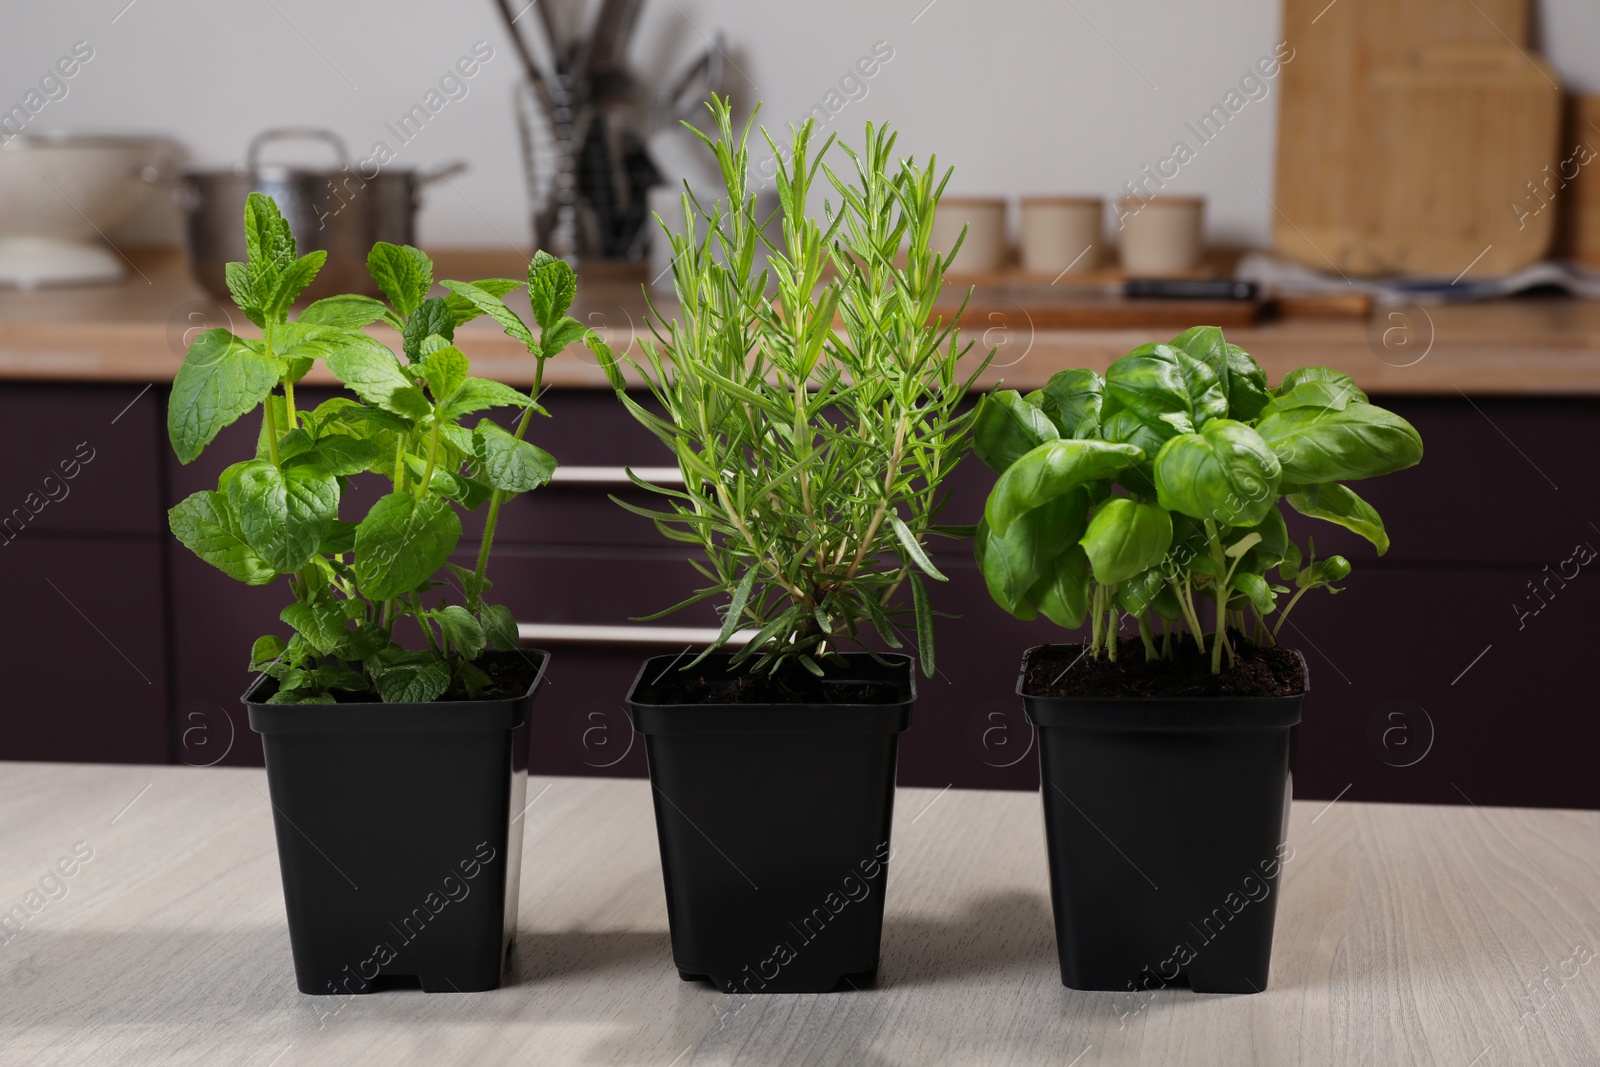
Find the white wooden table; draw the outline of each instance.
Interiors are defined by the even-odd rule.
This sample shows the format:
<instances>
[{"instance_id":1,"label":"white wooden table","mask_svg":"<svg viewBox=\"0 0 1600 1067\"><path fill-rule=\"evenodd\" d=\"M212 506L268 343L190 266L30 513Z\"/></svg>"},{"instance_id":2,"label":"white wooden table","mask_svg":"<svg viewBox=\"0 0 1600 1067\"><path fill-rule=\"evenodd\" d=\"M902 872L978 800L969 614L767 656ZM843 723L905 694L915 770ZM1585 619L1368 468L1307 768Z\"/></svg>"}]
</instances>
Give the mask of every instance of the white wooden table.
<instances>
[{"instance_id":1,"label":"white wooden table","mask_svg":"<svg viewBox=\"0 0 1600 1067\"><path fill-rule=\"evenodd\" d=\"M1600 812L1296 803L1269 991L1250 997L1161 991L1147 1002L1062 988L1055 959L1039 801L1035 793L900 791L879 988L825 996L734 997L678 980L670 956L648 784L636 781L536 779L530 789L514 978L499 992L437 996L407 991L352 997L308 997L295 992L264 773L255 770L0 763L0 913L23 906L20 933L0 927L0 1064L485 1065L898 1064L1207 1065L1361 1064L1542 1065L1600 1063Z\"/></svg>"}]
</instances>

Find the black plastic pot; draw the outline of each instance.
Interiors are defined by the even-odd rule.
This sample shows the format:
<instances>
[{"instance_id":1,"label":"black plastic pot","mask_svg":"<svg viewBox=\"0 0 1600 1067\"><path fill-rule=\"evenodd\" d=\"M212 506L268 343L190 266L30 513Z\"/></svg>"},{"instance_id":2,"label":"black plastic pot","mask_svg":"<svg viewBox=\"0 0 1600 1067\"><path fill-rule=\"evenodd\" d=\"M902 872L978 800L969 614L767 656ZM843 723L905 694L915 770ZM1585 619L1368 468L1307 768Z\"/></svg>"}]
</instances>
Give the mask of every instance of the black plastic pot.
<instances>
[{"instance_id":1,"label":"black plastic pot","mask_svg":"<svg viewBox=\"0 0 1600 1067\"><path fill-rule=\"evenodd\" d=\"M865 654L854 654L838 681L889 683L897 694L892 702L869 704L663 704L657 688L677 666L670 655L647 660L628 696L636 729L645 736L660 846L674 961L683 980L708 980L724 991L759 993L822 992L865 986L874 979L879 957L899 733L907 729L916 687L909 658L897 656L892 667L878 664ZM726 674L728 657L716 654L692 670L708 678Z\"/></svg>"},{"instance_id":2,"label":"black plastic pot","mask_svg":"<svg viewBox=\"0 0 1600 1067\"><path fill-rule=\"evenodd\" d=\"M251 728L262 735L298 989L306 994L357 994L414 977L427 993L497 989L515 927L523 834L520 814L526 801L529 708L549 657L529 650L537 672L526 693L513 699L415 704L272 705L256 702L272 691L266 678L245 695Z\"/></svg>"},{"instance_id":3,"label":"black plastic pot","mask_svg":"<svg viewBox=\"0 0 1600 1067\"><path fill-rule=\"evenodd\" d=\"M1038 728L1053 907L1063 985L1086 990L1143 991L1184 984L1198 992L1257 993L1267 986L1280 871L1293 855L1285 840L1296 736L1305 694L1272 698L1046 698L1027 695L1019 678L1018 689L1030 721Z\"/></svg>"}]
</instances>

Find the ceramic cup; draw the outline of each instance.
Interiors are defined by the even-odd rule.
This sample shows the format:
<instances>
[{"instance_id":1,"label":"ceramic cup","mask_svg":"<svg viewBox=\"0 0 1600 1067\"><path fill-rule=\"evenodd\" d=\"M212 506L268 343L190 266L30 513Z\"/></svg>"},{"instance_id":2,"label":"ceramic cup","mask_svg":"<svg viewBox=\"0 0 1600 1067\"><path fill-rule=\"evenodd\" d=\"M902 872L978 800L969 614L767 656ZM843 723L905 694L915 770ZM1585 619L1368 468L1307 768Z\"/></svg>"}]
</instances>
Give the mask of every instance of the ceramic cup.
<instances>
[{"instance_id":1,"label":"ceramic cup","mask_svg":"<svg viewBox=\"0 0 1600 1067\"><path fill-rule=\"evenodd\" d=\"M965 225L967 233L953 264L952 273L973 274L993 272L1003 268L1006 258L1006 200L999 198L944 197L939 203L932 228L930 243L934 252L947 253L955 244Z\"/></svg>"},{"instance_id":2,"label":"ceramic cup","mask_svg":"<svg viewBox=\"0 0 1600 1067\"><path fill-rule=\"evenodd\" d=\"M1087 273L1098 265L1103 244L1102 231L1104 204L1100 197L1028 197L1021 200L1021 260L1024 271L1054 275Z\"/></svg>"},{"instance_id":3,"label":"ceramic cup","mask_svg":"<svg viewBox=\"0 0 1600 1067\"><path fill-rule=\"evenodd\" d=\"M1120 202L1121 265L1124 272L1135 277L1156 277L1183 274L1197 269L1201 262L1204 199L1200 197L1155 197L1150 199L1124 198Z\"/></svg>"}]
</instances>

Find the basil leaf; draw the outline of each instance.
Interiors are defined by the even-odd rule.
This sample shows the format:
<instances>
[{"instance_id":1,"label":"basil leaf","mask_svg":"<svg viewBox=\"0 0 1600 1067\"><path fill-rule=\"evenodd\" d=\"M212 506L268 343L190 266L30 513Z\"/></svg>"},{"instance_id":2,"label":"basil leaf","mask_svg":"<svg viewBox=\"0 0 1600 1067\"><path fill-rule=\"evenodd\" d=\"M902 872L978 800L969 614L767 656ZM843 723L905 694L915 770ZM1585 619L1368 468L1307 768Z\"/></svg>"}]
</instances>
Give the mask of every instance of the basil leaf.
<instances>
[{"instance_id":1,"label":"basil leaf","mask_svg":"<svg viewBox=\"0 0 1600 1067\"><path fill-rule=\"evenodd\" d=\"M1184 351L1162 344L1140 346L1108 367L1105 379L1105 391L1125 408L1133 410L1150 424L1164 423L1177 432L1194 432L1211 419L1226 416L1227 399L1217 374L1208 365ZM1107 416L1102 405L1102 419Z\"/></svg>"},{"instance_id":2,"label":"basil leaf","mask_svg":"<svg viewBox=\"0 0 1600 1067\"><path fill-rule=\"evenodd\" d=\"M980 524L976 537L975 552L991 597L1011 614L1026 618L1032 617L1030 592L1052 573L1056 559L1077 544L1085 529L1088 509L1088 492L1080 487L1054 499L1026 513L1013 523L1006 536L1000 538L985 524Z\"/></svg>"},{"instance_id":3,"label":"basil leaf","mask_svg":"<svg viewBox=\"0 0 1600 1067\"><path fill-rule=\"evenodd\" d=\"M1061 436L1069 437L1078 436L1078 428L1087 420L1100 421L1104 383L1098 374L1088 369L1069 369L1058 372L1050 378L1042 390L1045 400L1044 409L1053 418Z\"/></svg>"},{"instance_id":4,"label":"basil leaf","mask_svg":"<svg viewBox=\"0 0 1600 1067\"><path fill-rule=\"evenodd\" d=\"M1200 433L1180 435L1167 443L1156 457L1154 467L1157 497L1163 507L1200 519L1210 519L1228 526L1255 526L1276 503L1280 474L1278 458L1255 430L1235 420L1220 419L1210 422Z\"/></svg>"},{"instance_id":5,"label":"basil leaf","mask_svg":"<svg viewBox=\"0 0 1600 1067\"><path fill-rule=\"evenodd\" d=\"M221 328L203 332L190 347L174 379L168 410L168 434L181 464L193 461L223 428L258 406L279 381L280 365L262 355L254 345Z\"/></svg>"},{"instance_id":6,"label":"basil leaf","mask_svg":"<svg viewBox=\"0 0 1600 1067\"><path fill-rule=\"evenodd\" d=\"M1415 429L1400 416L1370 404L1355 401L1342 409L1294 408L1264 417L1255 429L1281 460L1284 481L1304 485L1368 478L1397 471L1417 464L1422 458L1422 443Z\"/></svg>"},{"instance_id":7,"label":"basil leaf","mask_svg":"<svg viewBox=\"0 0 1600 1067\"><path fill-rule=\"evenodd\" d=\"M1090 599L1090 567L1087 555L1081 546L1074 545L1054 560L1048 573L1028 596L1037 606L1039 612L1058 625L1068 628L1077 628L1083 624L1087 615Z\"/></svg>"},{"instance_id":8,"label":"basil leaf","mask_svg":"<svg viewBox=\"0 0 1600 1067\"><path fill-rule=\"evenodd\" d=\"M1005 536L1014 520L1029 511L1084 484L1108 477L1145 457L1144 453L1134 446L1091 440L1057 440L1037 447L1021 457L1000 475L986 504L985 518L990 528L1001 537Z\"/></svg>"},{"instance_id":9,"label":"basil leaf","mask_svg":"<svg viewBox=\"0 0 1600 1067\"><path fill-rule=\"evenodd\" d=\"M1095 581L1105 585L1116 584L1160 563L1172 542L1172 520L1165 508L1124 497L1113 497L1101 505L1090 520L1080 542L1088 558Z\"/></svg>"},{"instance_id":10,"label":"basil leaf","mask_svg":"<svg viewBox=\"0 0 1600 1067\"><path fill-rule=\"evenodd\" d=\"M252 585L264 585L277 577L277 571L260 558L245 540L237 519L222 492L202 491L189 496L168 511L168 523L173 534L198 557L236 580Z\"/></svg>"},{"instance_id":11,"label":"basil leaf","mask_svg":"<svg viewBox=\"0 0 1600 1067\"><path fill-rule=\"evenodd\" d=\"M408 494L395 492L380 498L356 528L354 572L361 592L370 600L384 600L412 592L439 570L455 548L461 534L460 519L447 501L430 494L417 501Z\"/></svg>"},{"instance_id":12,"label":"basil leaf","mask_svg":"<svg viewBox=\"0 0 1600 1067\"><path fill-rule=\"evenodd\" d=\"M1346 486L1335 482L1301 487L1287 495L1290 505L1301 514L1335 523L1353 531L1372 543L1380 556L1387 552L1390 542L1382 519L1375 509Z\"/></svg>"},{"instance_id":13,"label":"basil leaf","mask_svg":"<svg viewBox=\"0 0 1600 1067\"><path fill-rule=\"evenodd\" d=\"M1228 417L1241 421L1254 421L1271 396L1267 386L1268 379L1265 371L1251 356L1238 346L1228 343L1225 348L1229 371L1228 378Z\"/></svg>"},{"instance_id":14,"label":"basil leaf","mask_svg":"<svg viewBox=\"0 0 1600 1067\"><path fill-rule=\"evenodd\" d=\"M1061 434L1046 412L1023 398L1014 390L1002 390L980 398L974 418L972 437L973 450L980 460L996 472L1002 472L1020 457L1040 445L1060 438Z\"/></svg>"},{"instance_id":15,"label":"basil leaf","mask_svg":"<svg viewBox=\"0 0 1600 1067\"><path fill-rule=\"evenodd\" d=\"M1360 402L1368 402L1368 396L1358 388L1352 377L1344 372L1323 366L1311 366L1297 369L1286 374L1272 395L1281 396L1293 391L1302 384L1309 382L1327 382L1346 387L1353 398Z\"/></svg>"}]
</instances>

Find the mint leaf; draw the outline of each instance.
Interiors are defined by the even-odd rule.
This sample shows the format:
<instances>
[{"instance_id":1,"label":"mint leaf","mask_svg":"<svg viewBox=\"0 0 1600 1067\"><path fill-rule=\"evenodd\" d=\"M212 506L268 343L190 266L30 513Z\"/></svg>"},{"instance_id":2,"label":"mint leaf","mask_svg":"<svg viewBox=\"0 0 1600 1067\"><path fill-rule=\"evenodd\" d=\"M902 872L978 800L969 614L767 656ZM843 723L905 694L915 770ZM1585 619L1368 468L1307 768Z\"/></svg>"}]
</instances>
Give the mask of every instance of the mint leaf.
<instances>
[{"instance_id":1,"label":"mint leaf","mask_svg":"<svg viewBox=\"0 0 1600 1067\"><path fill-rule=\"evenodd\" d=\"M426 398L403 371L391 351L363 334L345 334L350 342L338 351L325 356L326 367L342 382L364 400L396 414L411 418L421 418L433 410Z\"/></svg>"},{"instance_id":2,"label":"mint leaf","mask_svg":"<svg viewBox=\"0 0 1600 1067\"><path fill-rule=\"evenodd\" d=\"M576 293L576 276L570 264L541 250L535 253L528 270L529 295L535 318L542 330L548 330L568 309Z\"/></svg>"},{"instance_id":3,"label":"mint leaf","mask_svg":"<svg viewBox=\"0 0 1600 1067\"><path fill-rule=\"evenodd\" d=\"M344 612L335 604L324 601L310 604L297 602L284 608L280 614L280 620L291 626L319 653L326 655L341 645L351 636Z\"/></svg>"},{"instance_id":4,"label":"mint leaf","mask_svg":"<svg viewBox=\"0 0 1600 1067\"><path fill-rule=\"evenodd\" d=\"M389 703L428 703L437 699L448 688L450 681L450 671L445 663L436 660L423 664L402 664L383 670L375 679L382 701Z\"/></svg>"},{"instance_id":5,"label":"mint leaf","mask_svg":"<svg viewBox=\"0 0 1600 1067\"><path fill-rule=\"evenodd\" d=\"M518 642L517 624L509 608L503 605L484 605L480 613L480 621L487 640L491 647L501 651L510 651L516 649Z\"/></svg>"},{"instance_id":6,"label":"mint leaf","mask_svg":"<svg viewBox=\"0 0 1600 1067\"><path fill-rule=\"evenodd\" d=\"M327 258L327 251L316 250L299 258L282 271L277 279L265 309L279 322L283 322L294 302L312 282Z\"/></svg>"},{"instance_id":7,"label":"mint leaf","mask_svg":"<svg viewBox=\"0 0 1600 1067\"><path fill-rule=\"evenodd\" d=\"M249 662L248 669L254 671L263 670L266 666L279 658L287 648L286 643L279 637L275 635L265 635L258 638L253 644Z\"/></svg>"},{"instance_id":8,"label":"mint leaf","mask_svg":"<svg viewBox=\"0 0 1600 1067\"><path fill-rule=\"evenodd\" d=\"M436 400L449 399L468 378L469 360L456 346L449 345L430 352L423 364L423 371L431 392Z\"/></svg>"},{"instance_id":9,"label":"mint leaf","mask_svg":"<svg viewBox=\"0 0 1600 1067\"><path fill-rule=\"evenodd\" d=\"M357 329L382 319L397 328L401 328L401 323L391 310L380 301L368 296L355 294L346 294L321 299L307 306L296 319L297 323L319 325L345 329Z\"/></svg>"},{"instance_id":10,"label":"mint leaf","mask_svg":"<svg viewBox=\"0 0 1600 1067\"><path fill-rule=\"evenodd\" d=\"M547 355L556 355L569 345L584 340L589 333L589 329L576 319L563 315L552 326L544 328L540 343L540 350Z\"/></svg>"},{"instance_id":11,"label":"mint leaf","mask_svg":"<svg viewBox=\"0 0 1600 1067\"><path fill-rule=\"evenodd\" d=\"M270 290L278 275L295 261L297 253L296 242L288 223L272 198L258 192L252 192L247 199L244 215L245 236L250 269L255 278L258 289Z\"/></svg>"},{"instance_id":12,"label":"mint leaf","mask_svg":"<svg viewBox=\"0 0 1600 1067\"><path fill-rule=\"evenodd\" d=\"M484 409L503 406L525 408L530 404L530 396L514 388L492 380L469 377L463 380L442 405L442 418L452 421L467 413Z\"/></svg>"},{"instance_id":13,"label":"mint leaf","mask_svg":"<svg viewBox=\"0 0 1600 1067\"><path fill-rule=\"evenodd\" d=\"M261 292L257 277L245 262L230 262L225 264L224 272L226 284L235 303L251 322L258 327L264 327L266 315L264 310L270 299L270 293Z\"/></svg>"},{"instance_id":14,"label":"mint leaf","mask_svg":"<svg viewBox=\"0 0 1600 1067\"><path fill-rule=\"evenodd\" d=\"M378 242L373 246L367 261L369 273L402 317L409 317L423 302L432 283L432 262L421 250L409 245L399 246L386 242Z\"/></svg>"},{"instance_id":15,"label":"mint leaf","mask_svg":"<svg viewBox=\"0 0 1600 1067\"><path fill-rule=\"evenodd\" d=\"M529 329L504 303L500 297L471 283L455 281L443 281L443 286L475 307L481 312L488 315L501 325L507 335L522 343L529 352L536 354L540 353L540 348Z\"/></svg>"},{"instance_id":16,"label":"mint leaf","mask_svg":"<svg viewBox=\"0 0 1600 1067\"><path fill-rule=\"evenodd\" d=\"M454 339L455 319L443 298L435 297L426 299L407 320L402 335L403 351L409 360L416 362L421 357L423 341L434 334L448 342Z\"/></svg>"},{"instance_id":17,"label":"mint leaf","mask_svg":"<svg viewBox=\"0 0 1600 1067\"><path fill-rule=\"evenodd\" d=\"M509 492L525 492L547 484L557 466L557 461L548 453L525 441L520 441L493 421L484 418L473 431L474 455L481 467L483 480L497 489Z\"/></svg>"},{"instance_id":18,"label":"mint leaf","mask_svg":"<svg viewBox=\"0 0 1600 1067\"><path fill-rule=\"evenodd\" d=\"M445 297L446 305L453 314L456 326L471 321L484 313L478 306L459 294L452 292ZM512 279L492 278L469 283L475 288L497 298L502 298L521 287L524 283Z\"/></svg>"},{"instance_id":19,"label":"mint leaf","mask_svg":"<svg viewBox=\"0 0 1600 1067\"><path fill-rule=\"evenodd\" d=\"M334 433L322 437L291 455L279 453L286 466L309 463L319 467L331 475L350 476L366 471L383 457L378 447L370 441L344 434Z\"/></svg>"},{"instance_id":20,"label":"mint leaf","mask_svg":"<svg viewBox=\"0 0 1600 1067\"><path fill-rule=\"evenodd\" d=\"M375 656L390 644L389 634L383 627L371 622L360 622L345 642L333 650L333 654L345 661L363 661Z\"/></svg>"},{"instance_id":21,"label":"mint leaf","mask_svg":"<svg viewBox=\"0 0 1600 1067\"><path fill-rule=\"evenodd\" d=\"M481 654L487 643L483 628L467 609L458 605L451 605L438 610L427 612L427 616L439 625L445 637L462 655L469 662Z\"/></svg>"},{"instance_id":22,"label":"mint leaf","mask_svg":"<svg viewBox=\"0 0 1600 1067\"><path fill-rule=\"evenodd\" d=\"M260 354L252 344L220 328L203 332L190 348L174 380L168 411L168 434L180 462L186 464L197 458L219 431L259 405L278 382L280 365Z\"/></svg>"},{"instance_id":23,"label":"mint leaf","mask_svg":"<svg viewBox=\"0 0 1600 1067\"><path fill-rule=\"evenodd\" d=\"M378 499L356 530L354 569L361 592L370 600L384 600L411 592L437 572L455 548L461 533L460 519L447 501L429 494L417 501L408 494L395 492Z\"/></svg>"},{"instance_id":24,"label":"mint leaf","mask_svg":"<svg viewBox=\"0 0 1600 1067\"><path fill-rule=\"evenodd\" d=\"M257 460L243 465L227 487L227 499L237 517L245 541L266 563L282 573L291 573L305 564L317 550L336 519L340 493L335 477L314 465L278 468L269 461Z\"/></svg>"},{"instance_id":25,"label":"mint leaf","mask_svg":"<svg viewBox=\"0 0 1600 1067\"><path fill-rule=\"evenodd\" d=\"M277 574L247 543L225 495L219 492L202 491L191 495L169 510L168 521L173 534L198 557L235 579L250 585L262 585L271 581Z\"/></svg>"},{"instance_id":26,"label":"mint leaf","mask_svg":"<svg viewBox=\"0 0 1600 1067\"><path fill-rule=\"evenodd\" d=\"M324 536L317 550L319 555L332 556L353 552L355 531L358 525L355 521L336 520ZM337 566L336 561L329 561L331 565Z\"/></svg>"}]
</instances>

